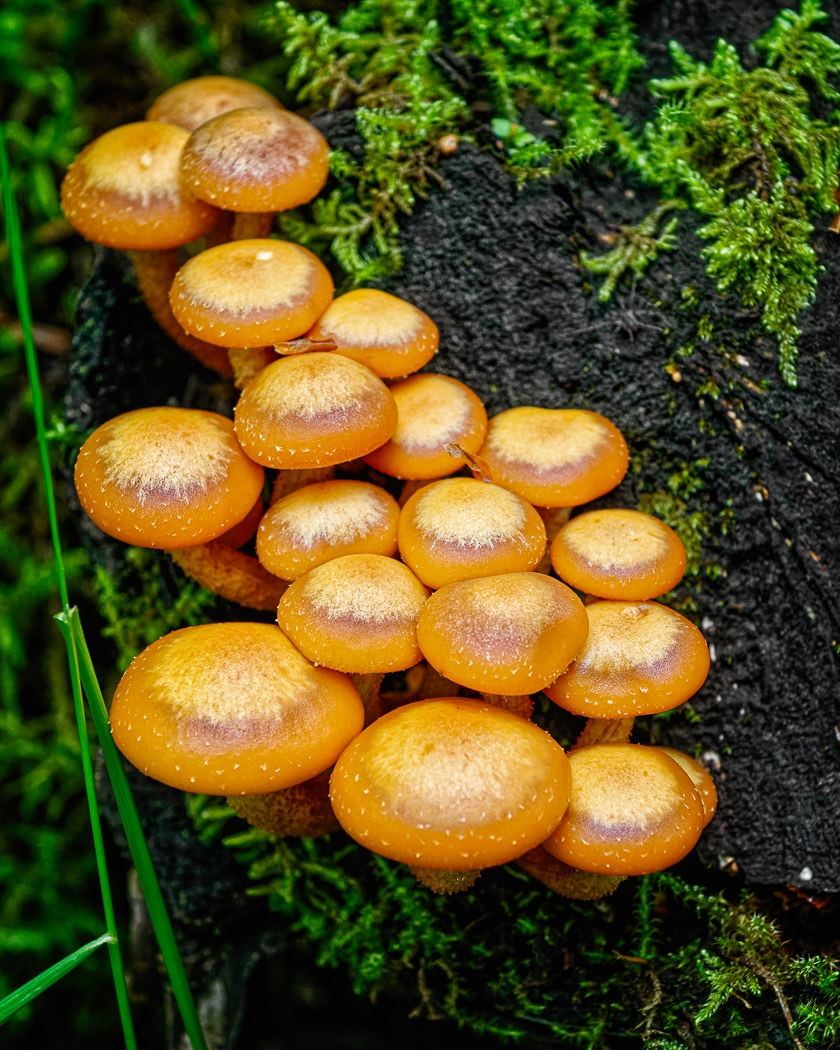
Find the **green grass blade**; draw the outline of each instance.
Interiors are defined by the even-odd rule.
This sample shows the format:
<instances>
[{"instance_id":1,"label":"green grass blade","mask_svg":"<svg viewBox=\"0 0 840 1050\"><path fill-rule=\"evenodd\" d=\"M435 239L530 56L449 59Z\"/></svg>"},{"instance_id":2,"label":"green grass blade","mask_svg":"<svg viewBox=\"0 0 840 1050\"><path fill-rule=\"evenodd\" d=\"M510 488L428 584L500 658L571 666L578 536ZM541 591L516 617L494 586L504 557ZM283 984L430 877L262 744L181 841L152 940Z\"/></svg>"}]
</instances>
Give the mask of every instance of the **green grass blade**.
<instances>
[{"instance_id":1,"label":"green grass blade","mask_svg":"<svg viewBox=\"0 0 840 1050\"><path fill-rule=\"evenodd\" d=\"M106 767L130 850L177 1005L193 1050L208 1050L170 920L124 768L122 757L111 737L107 710L86 642L77 609L73 608L57 616L59 627L79 660L79 675L103 755Z\"/></svg>"},{"instance_id":2,"label":"green grass blade","mask_svg":"<svg viewBox=\"0 0 840 1050\"><path fill-rule=\"evenodd\" d=\"M0 1002L0 1024L4 1023L19 1009L40 995L82 963L103 945L111 945L115 939L110 933L106 933L82 946L5 997Z\"/></svg>"}]
</instances>

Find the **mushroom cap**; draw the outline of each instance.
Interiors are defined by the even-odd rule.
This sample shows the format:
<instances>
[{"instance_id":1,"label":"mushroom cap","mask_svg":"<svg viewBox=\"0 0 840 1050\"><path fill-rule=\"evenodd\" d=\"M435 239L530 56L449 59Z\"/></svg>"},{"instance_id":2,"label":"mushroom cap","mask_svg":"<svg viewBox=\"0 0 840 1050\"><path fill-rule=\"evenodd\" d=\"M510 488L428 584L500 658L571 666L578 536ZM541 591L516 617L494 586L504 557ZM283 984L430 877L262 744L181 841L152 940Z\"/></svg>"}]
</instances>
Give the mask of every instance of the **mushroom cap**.
<instances>
[{"instance_id":1,"label":"mushroom cap","mask_svg":"<svg viewBox=\"0 0 840 1050\"><path fill-rule=\"evenodd\" d=\"M577 654L586 640L588 621L583 604L571 590L555 579L537 572L516 572L448 583L431 595L419 615L417 635L420 648L430 665L451 681L480 692L521 695L537 692L554 680Z\"/></svg>"},{"instance_id":2,"label":"mushroom cap","mask_svg":"<svg viewBox=\"0 0 840 1050\"><path fill-rule=\"evenodd\" d=\"M125 542L144 547L170 549L193 546L217 538L248 515L262 490L264 470L245 455L235 438L232 421L218 414L196 409L163 406L137 409L109 420L94 431L82 445L73 476L82 507L102 531Z\"/></svg>"},{"instance_id":3,"label":"mushroom cap","mask_svg":"<svg viewBox=\"0 0 840 1050\"><path fill-rule=\"evenodd\" d=\"M329 146L323 135L305 119L284 109L250 106L224 112L200 125L190 135L183 154L181 172L184 186L197 197L226 210L246 212L271 212L293 208L312 200L322 189L327 179Z\"/></svg>"},{"instance_id":4,"label":"mushroom cap","mask_svg":"<svg viewBox=\"0 0 840 1050\"><path fill-rule=\"evenodd\" d=\"M677 585L685 572L686 556L684 545L675 531L662 521L641 511L623 508L611 508L585 512L573 518L560 529L551 544L550 555L555 572L572 587L597 597L630 601L642 601L660 596Z\"/></svg>"},{"instance_id":5,"label":"mushroom cap","mask_svg":"<svg viewBox=\"0 0 840 1050\"><path fill-rule=\"evenodd\" d=\"M315 663L349 673L384 673L406 669L420 662L422 655L417 643L417 619L429 592L407 566L389 557L373 554L353 554L333 559L314 568L290 584L280 600L277 613L279 625L305 655Z\"/></svg>"},{"instance_id":6,"label":"mushroom cap","mask_svg":"<svg viewBox=\"0 0 840 1050\"><path fill-rule=\"evenodd\" d=\"M314 352L281 358L264 368L244 389L234 410L236 434L245 452L258 463L280 469L320 467L346 462L363 456L389 439L397 424L397 409L393 398L383 381L358 362L334 353Z\"/></svg>"},{"instance_id":7,"label":"mushroom cap","mask_svg":"<svg viewBox=\"0 0 840 1050\"><path fill-rule=\"evenodd\" d=\"M181 186L179 171L182 152L189 136L184 129L166 123L146 121L121 126L108 131L84 148L68 168L61 187L62 208L72 227L89 241L120 250L164 250L181 246L208 232L218 219L219 210L196 198Z\"/></svg>"},{"instance_id":8,"label":"mushroom cap","mask_svg":"<svg viewBox=\"0 0 840 1050\"><path fill-rule=\"evenodd\" d=\"M338 820L353 839L374 852L412 866L446 870L473 870L506 863L537 845L555 828L567 805L569 788L568 759L560 746L545 732L526 719L484 702L448 697L410 703L383 716L356 737L339 758L331 776L330 795Z\"/></svg>"},{"instance_id":9,"label":"mushroom cap","mask_svg":"<svg viewBox=\"0 0 840 1050\"><path fill-rule=\"evenodd\" d=\"M595 499L616 487L627 473L630 455L624 437L614 424L597 412L575 409L550 409L527 406L520 406L503 411L490 419L485 443L480 454L488 466L493 481L516 492L538 507L561 507L576 506Z\"/></svg>"},{"instance_id":10,"label":"mushroom cap","mask_svg":"<svg viewBox=\"0 0 840 1050\"><path fill-rule=\"evenodd\" d=\"M346 745L363 727L364 711L359 694L347 676L311 665L276 625L256 623L215 623L176 630L153 643L135 658L117 687L110 714L112 734L119 750L143 773L179 790L217 795L262 794L303 782L330 767Z\"/></svg>"},{"instance_id":11,"label":"mushroom cap","mask_svg":"<svg viewBox=\"0 0 840 1050\"><path fill-rule=\"evenodd\" d=\"M333 293L332 278L323 263L309 250L293 243L270 238L254 238L229 242L212 247L192 257L176 273L170 291L171 312L186 331L216 345L231 347L258 347L296 338L304 333L330 300Z\"/></svg>"},{"instance_id":12,"label":"mushroom cap","mask_svg":"<svg viewBox=\"0 0 840 1050\"><path fill-rule=\"evenodd\" d=\"M706 679L710 664L708 645L698 628L675 610L655 602L625 602L604 600L585 605L590 627L586 644L565 672L545 690L547 696L561 707L577 715L599 718L624 718L656 713L674 708L695 694Z\"/></svg>"},{"instance_id":13,"label":"mushroom cap","mask_svg":"<svg viewBox=\"0 0 840 1050\"><path fill-rule=\"evenodd\" d=\"M438 588L452 581L509 572L531 571L539 564L546 547L546 528L538 512L526 501L512 492L499 486L472 478L444 478L424 486L407 500L399 516L398 539L401 557L428 587Z\"/></svg>"},{"instance_id":14,"label":"mushroom cap","mask_svg":"<svg viewBox=\"0 0 840 1050\"><path fill-rule=\"evenodd\" d=\"M614 743L575 748L569 755L572 774L571 796L567 812L558 827L544 842L545 849L565 863L585 871L616 875L640 875L662 870L683 858L695 845L703 828L704 812L700 797L687 773L661 750L643 745Z\"/></svg>"},{"instance_id":15,"label":"mushroom cap","mask_svg":"<svg viewBox=\"0 0 840 1050\"><path fill-rule=\"evenodd\" d=\"M406 479L434 479L453 474L463 466L463 459L447 452L447 446L456 445L471 455L477 453L483 442L487 427L487 415L481 400L468 386L453 378L432 373L425 373L407 378L389 385L398 407L398 423L392 439L364 458L369 465L390 476Z\"/></svg>"},{"instance_id":16,"label":"mushroom cap","mask_svg":"<svg viewBox=\"0 0 840 1050\"><path fill-rule=\"evenodd\" d=\"M238 78L221 75L207 75L186 80L174 86L161 94L147 111L147 119L178 125L190 132L210 119L230 110L246 107L264 107L283 109L282 104L269 92L252 83Z\"/></svg>"},{"instance_id":17,"label":"mushroom cap","mask_svg":"<svg viewBox=\"0 0 840 1050\"><path fill-rule=\"evenodd\" d=\"M430 361L438 349L439 335L436 324L419 308L389 293L371 288L359 288L346 293L333 300L308 334L312 340L332 340L336 345L337 351L364 364L382 378L403 377L417 370Z\"/></svg>"},{"instance_id":18,"label":"mushroom cap","mask_svg":"<svg viewBox=\"0 0 840 1050\"><path fill-rule=\"evenodd\" d=\"M262 516L256 536L256 556L268 571L285 580L293 580L325 561L344 555L365 553L392 556L397 552L397 524L400 510L396 500L382 488L367 482L341 479L314 483L293 491L270 506Z\"/></svg>"}]
</instances>

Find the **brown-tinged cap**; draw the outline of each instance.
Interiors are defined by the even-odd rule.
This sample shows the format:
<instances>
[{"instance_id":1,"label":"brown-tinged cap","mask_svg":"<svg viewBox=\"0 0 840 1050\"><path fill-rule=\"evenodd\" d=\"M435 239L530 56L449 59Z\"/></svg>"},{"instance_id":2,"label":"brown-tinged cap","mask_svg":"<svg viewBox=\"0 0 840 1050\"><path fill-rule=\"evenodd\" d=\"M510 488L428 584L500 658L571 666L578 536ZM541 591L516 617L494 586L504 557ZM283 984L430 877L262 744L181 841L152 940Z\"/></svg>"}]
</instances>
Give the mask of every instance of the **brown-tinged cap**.
<instances>
[{"instance_id":1,"label":"brown-tinged cap","mask_svg":"<svg viewBox=\"0 0 840 1050\"><path fill-rule=\"evenodd\" d=\"M305 119L284 109L275 109L261 106L235 109L208 120L192 131L184 151L181 168L183 184L197 197L228 211L253 212L270 212L293 208L312 200L322 189L327 179L329 146L321 133Z\"/></svg>"},{"instance_id":2,"label":"brown-tinged cap","mask_svg":"<svg viewBox=\"0 0 840 1050\"><path fill-rule=\"evenodd\" d=\"M161 94L147 111L147 119L174 124L190 132L208 120L231 110L246 107L264 107L283 109L282 104L269 92L252 83L238 78L221 75L208 75L194 78L181 82Z\"/></svg>"},{"instance_id":3,"label":"brown-tinged cap","mask_svg":"<svg viewBox=\"0 0 840 1050\"><path fill-rule=\"evenodd\" d=\"M628 470L629 454L623 435L613 423L596 412L576 409L550 409L527 406L519 406L502 412L490 419L486 441L480 454L489 467L493 481L518 493L538 507L563 507L576 506L595 499L616 487Z\"/></svg>"},{"instance_id":4,"label":"brown-tinged cap","mask_svg":"<svg viewBox=\"0 0 840 1050\"><path fill-rule=\"evenodd\" d=\"M262 794L300 783L329 768L349 741L363 728L364 711L358 692L345 674L313 667L275 625L256 623L216 623L176 630L153 643L133 661L116 690L110 716L112 734L119 749L142 773L180 790L217 795Z\"/></svg>"},{"instance_id":5,"label":"brown-tinged cap","mask_svg":"<svg viewBox=\"0 0 840 1050\"><path fill-rule=\"evenodd\" d=\"M208 232L216 222L219 212L215 207L197 199L181 186L179 171L181 155L188 138L187 131L170 124L148 121L120 126L105 133L85 148L69 167L61 187L62 209L73 228L89 241L122 250L163 250L181 246Z\"/></svg>"},{"instance_id":6,"label":"brown-tinged cap","mask_svg":"<svg viewBox=\"0 0 840 1050\"><path fill-rule=\"evenodd\" d=\"M336 764L331 779L331 800L339 821L351 837L374 852L411 866L448 870L474 870L506 863L537 845L555 828L567 805L569 786L568 761L561 747L548 734L526 719L483 702L449 697L426 700L401 707L378 719L350 744Z\"/></svg>"},{"instance_id":7,"label":"brown-tinged cap","mask_svg":"<svg viewBox=\"0 0 840 1050\"><path fill-rule=\"evenodd\" d=\"M82 507L102 531L125 542L144 547L167 549L189 547L217 538L248 515L262 490L264 470L245 455L234 434L232 421L220 415L196 409L163 406L137 409L114 418L96 429L82 446L75 467L75 484Z\"/></svg>"},{"instance_id":8,"label":"brown-tinged cap","mask_svg":"<svg viewBox=\"0 0 840 1050\"><path fill-rule=\"evenodd\" d=\"M323 263L309 250L293 243L269 238L254 238L223 243L192 256L176 273L170 292L172 312L185 331L215 345L231 347L259 347L300 336L330 301L333 291L332 278Z\"/></svg>"}]
</instances>

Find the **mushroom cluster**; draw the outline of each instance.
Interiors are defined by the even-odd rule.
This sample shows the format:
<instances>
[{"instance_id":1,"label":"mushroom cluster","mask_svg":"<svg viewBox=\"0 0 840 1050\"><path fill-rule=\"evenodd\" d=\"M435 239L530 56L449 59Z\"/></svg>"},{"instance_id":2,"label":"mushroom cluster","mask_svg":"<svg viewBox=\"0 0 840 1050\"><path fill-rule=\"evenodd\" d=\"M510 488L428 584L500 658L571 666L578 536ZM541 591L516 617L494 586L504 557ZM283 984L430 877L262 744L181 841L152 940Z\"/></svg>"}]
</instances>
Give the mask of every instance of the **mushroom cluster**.
<instances>
[{"instance_id":1,"label":"mushroom cluster","mask_svg":"<svg viewBox=\"0 0 840 1050\"><path fill-rule=\"evenodd\" d=\"M628 468L628 446L618 427L595 411L518 406L490 418L475 391L447 376L423 371L438 350L438 326L420 308L383 291L361 288L336 297L330 273L312 252L270 235L272 213L314 198L327 178L327 146L318 132L252 84L208 76L177 87L153 104L147 121L108 133L81 153L64 180L63 205L73 226L96 241L132 251L140 284L167 333L232 379L238 394L232 418L187 408L151 406L123 414L97 428L80 450L74 477L81 505L101 530L126 542L171 551L179 566L231 602L275 613L275 622L209 624L173 631L138 655L119 684L110 713L115 742L139 770L181 790L224 795L244 818L277 834L322 834L340 827L366 848L409 865L424 883L443 893L464 887L481 869L513 861L566 896L598 897L626 876L659 869L687 855L714 811L714 784L689 756L629 741L635 718L679 706L701 687L709 668L709 649L694 624L658 600L683 577L686 551L674 530L650 515L622 508L577 510L617 488ZM569 753L533 721L534 695L540 693L586 723Z\"/></svg>"}]
</instances>

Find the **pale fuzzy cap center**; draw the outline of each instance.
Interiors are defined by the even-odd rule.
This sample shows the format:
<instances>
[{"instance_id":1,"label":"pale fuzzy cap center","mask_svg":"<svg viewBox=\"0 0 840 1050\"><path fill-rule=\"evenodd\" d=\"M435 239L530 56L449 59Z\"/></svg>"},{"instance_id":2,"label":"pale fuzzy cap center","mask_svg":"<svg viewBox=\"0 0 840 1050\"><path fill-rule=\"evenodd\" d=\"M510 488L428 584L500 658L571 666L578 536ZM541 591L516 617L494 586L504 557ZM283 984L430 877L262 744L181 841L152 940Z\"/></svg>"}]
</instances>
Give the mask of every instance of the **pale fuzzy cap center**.
<instances>
[{"instance_id":1,"label":"pale fuzzy cap center","mask_svg":"<svg viewBox=\"0 0 840 1050\"><path fill-rule=\"evenodd\" d=\"M380 379L364 366L350 359L336 354L317 352L282 359L266 368L247 388L247 400L253 408L274 419L292 417L311 419L347 411L348 406L357 405L373 394L379 396L384 387Z\"/></svg>"},{"instance_id":2,"label":"pale fuzzy cap center","mask_svg":"<svg viewBox=\"0 0 840 1050\"><path fill-rule=\"evenodd\" d=\"M170 498L188 500L198 492L211 490L223 481L237 452L233 437L222 422L203 414L194 415L188 410L173 410L164 414L130 413L111 421L109 439L99 447L98 456L104 466L106 484L124 490L130 490L136 502L142 503L151 496L165 492Z\"/></svg>"},{"instance_id":3,"label":"pale fuzzy cap center","mask_svg":"<svg viewBox=\"0 0 840 1050\"><path fill-rule=\"evenodd\" d=\"M383 556L377 555L350 555L334 559L312 570L293 585L311 609L327 619L347 618L376 625L404 622L415 622L425 602L428 591L405 565Z\"/></svg>"},{"instance_id":4,"label":"pale fuzzy cap center","mask_svg":"<svg viewBox=\"0 0 840 1050\"><path fill-rule=\"evenodd\" d=\"M596 748L573 751L569 756L572 768L572 788L569 812L595 828L609 829L632 826L641 830L653 829L670 820L682 804L684 797L677 775L670 776L660 756L643 751L627 750L621 745L603 745L609 749Z\"/></svg>"},{"instance_id":5,"label":"pale fuzzy cap center","mask_svg":"<svg viewBox=\"0 0 840 1050\"><path fill-rule=\"evenodd\" d=\"M374 489L354 486L348 490L339 492L330 498L318 499L302 490L287 497L272 510L271 523L273 527L280 526L295 545L306 550L326 542L343 545L382 528L387 519L385 505Z\"/></svg>"},{"instance_id":6,"label":"pale fuzzy cap center","mask_svg":"<svg viewBox=\"0 0 840 1050\"><path fill-rule=\"evenodd\" d=\"M251 631L248 625L224 624L221 630L199 634L189 630L170 636L146 665L153 687L154 698L180 718L205 720L220 726L256 721L276 719L287 709L299 707L314 690L313 676L318 673L278 628L257 625L257 631Z\"/></svg>"},{"instance_id":7,"label":"pale fuzzy cap center","mask_svg":"<svg viewBox=\"0 0 840 1050\"><path fill-rule=\"evenodd\" d=\"M604 426L597 414L575 410L528 408L524 407L505 411L492 419L488 430L486 447L489 452L508 463L519 464L542 471L548 471L570 466L598 454L607 437Z\"/></svg>"},{"instance_id":8,"label":"pale fuzzy cap center","mask_svg":"<svg viewBox=\"0 0 840 1050\"><path fill-rule=\"evenodd\" d=\"M471 479L465 478L448 480L430 485L419 493L414 508L414 520L418 530L426 535L429 540L472 548L496 546L500 543L515 541L521 536L526 520L526 512L521 500L514 494L495 485Z\"/></svg>"},{"instance_id":9,"label":"pale fuzzy cap center","mask_svg":"<svg viewBox=\"0 0 840 1050\"><path fill-rule=\"evenodd\" d=\"M223 310L234 314L244 315L263 310L286 309L308 294L311 284L316 277L314 260L296 246L285 242L268 239L253 239L227 243L207 250L192 258L178 273L187 299L211 311Z\"/></svg>"},{"instance_id":10,"label":"pale fuzzy cap center","mask_svg":"<svg viewBox=\"0 0 840 1050\"><path fill-rule=\"evenodd\" d=\"M189 134L186 130L172 125L155 122L139 122L118 128L106 133L88 147L83 158L86 183L89 187L128 198L145 208L155 199L166 198L177 201L182 196L179 178L179 167L181 155Z\"/></svg>"},{"instance_id":11,"label":"pale fuzzy cap center","mask_svg":"<svg viewBox=\"0 0 840 1050\"><path fill-rule=\"evenodd\" d=\"M452 711L442 702L384 726L363 757L364 776L389 813L408 824L420 827L446 826L458 833L467 825L479 826L510 819L542 798L555 767L549 763L550 746L543 737L542 731L525 722L520 725L462 709Z\"/></svg>"},{"instance_id":12,"label":"pale fuzzy cap center","mask_svg":"<svg viewBox=\"0 0 840 1050\"><path fill-rule=\"evenodd\" d=\"M586 607L590 628L586 645L577 658L576 665L582 671L607 672L611 673L628 671L644 666L651 666L669 657L678 646L685 625L680 617L668 608L654 603L595 602Z\"/></svg>"},{"instance_id":13,"label":"pale fuzzy cap center","mask_svg":"<svg viewBox=\"0 0 840 1050\"><path fill-rule=\"evenodd\" d=\"M335 299L322 316L318 324L321 330L332 335L339 344L358 345L400 346L411 342L421 331L425 318L422 312L410 303L384 292L374 289L358 289Z\"/></svg>"},{"instance_id":14,"label":"pale fuzzy cap center","mask_svg":"<svg viewBox=\"0 0 840 1050\"><path fill-rule=\"evenodd\" d=\"M665 526L659 520L641 512L632 511L611 510L603 512L593 511L572 520L562 529L562 541L570 550L590 564L603 569L626 569L645 566L657 561L667 549Z\"/></svg>"},{"instance_id":15,"label":"pale fuzzy cap center","mask_svg":"<svg viewBox=\"0 0 840 1050\"><path fill-rule=\"evenodd\" d=\"M393 390L399 413L397 428L393 437L393 442L410 452L426 451L439 448L460 436L468 423L471 405L467 395L460 389L447 382L444 376L418 377L418 381Z\"/></svg>"}]
</instances>

